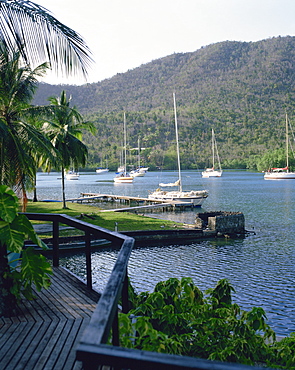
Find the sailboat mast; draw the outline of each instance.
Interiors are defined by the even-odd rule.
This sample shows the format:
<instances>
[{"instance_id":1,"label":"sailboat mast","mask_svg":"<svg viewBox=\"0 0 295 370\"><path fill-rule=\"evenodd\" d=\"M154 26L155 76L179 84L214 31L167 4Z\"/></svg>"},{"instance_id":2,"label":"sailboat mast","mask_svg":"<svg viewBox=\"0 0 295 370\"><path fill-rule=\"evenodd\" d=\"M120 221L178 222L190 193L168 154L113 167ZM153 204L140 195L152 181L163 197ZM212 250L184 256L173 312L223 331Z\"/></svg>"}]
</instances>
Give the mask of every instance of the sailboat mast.
<instances>
[{"instance_id":1,"label":"sailboat mast","mask_svg":"<svg viewBox=\"0 0 295 370\"><path fill-rule=\"evenodd\" d=\"M178 168L179 186L179 191L182 192L182 184L181 175L180 158L179 146L178 133L177 115L176 106L176 102L175 93L173 93L174 110L175 120L175 129L176 137L177 155Z\"/></svg>"},{"instance_id":2,"label":"sailboat mast","mask_svg":"<svg viewBox=\"0 0 295 370\"><path fill-rule=\"evenodd\" d=\"M138 169L140 169L140 137L138 137Z\"/></svg>"},{"instance_id":3,"label":"sailboat mast","mask_svg":"<svg viewBox=\"0 0 295 370\"><path fill-rule=\"evenodd\" d=\"M288 172L289 164L288 153L289 149L288 148L289 144L288 135L289 137L288 132L288 117L286 112L286 164L287 170Z\"/></svg>"},{"instance_id":4,"label":"sailboat mast","mask_svg":"<svg viewBox=\"0 0 295 370\"><path fill-rule=\"evenodd\" d=\"M126 147L127 143L126 145L127 140L126 135L126 114L124 111L124 129L123 127L124 133L124 173L126 177L126 172L127 170L126 165L127 161L126 163L127 151Z\"/></svg>"},{"instance_id":5,"label":"sailboat mast","mask_svg":"<svg viewBox=\"0 0 295 370\"><path fill-rule=\"evenodd\" d=\"M212 127L212 148L213 160L212 159L213 166L213 170L215 167L215 161L214 163L215 159L215 144L214 131Z\"/></svg>"}]
</instances>

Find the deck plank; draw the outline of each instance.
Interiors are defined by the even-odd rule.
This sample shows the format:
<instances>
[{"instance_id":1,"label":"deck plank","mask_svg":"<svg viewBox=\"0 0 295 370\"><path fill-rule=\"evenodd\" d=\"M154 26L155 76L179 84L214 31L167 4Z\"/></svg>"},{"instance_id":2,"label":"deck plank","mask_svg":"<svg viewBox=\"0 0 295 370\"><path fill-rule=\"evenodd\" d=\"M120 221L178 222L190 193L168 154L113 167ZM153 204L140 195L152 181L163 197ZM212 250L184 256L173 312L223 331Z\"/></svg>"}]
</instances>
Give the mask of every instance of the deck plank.
<instances>
[{"instance_id":1,"label":"deck plank","mask_svg":"<svg viewBox=\"0 0 295 370\"><path fill-rule=\"evenodd\" d=\"M33 301L24 300L19 303L16 315L10 318L0 318L0 370L38 370L43 369L58 370L62 369L73 370L81 370L81 364L75 360L75 351L77 343L89 321L100 295L86 286L81 280L62 268L53 267L52 283L49 289L34 293L36 297Z\"/></svg>"}]
</instances>

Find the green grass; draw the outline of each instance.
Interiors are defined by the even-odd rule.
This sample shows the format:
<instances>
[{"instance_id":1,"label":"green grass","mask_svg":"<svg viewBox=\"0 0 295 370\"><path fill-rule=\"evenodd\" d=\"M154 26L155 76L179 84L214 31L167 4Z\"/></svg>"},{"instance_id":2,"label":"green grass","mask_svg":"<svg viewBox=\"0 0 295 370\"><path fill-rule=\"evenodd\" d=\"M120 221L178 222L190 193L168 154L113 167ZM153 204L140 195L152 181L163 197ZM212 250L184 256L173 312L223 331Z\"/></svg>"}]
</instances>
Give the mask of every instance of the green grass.
<instances>
[{"instance_id":1,"label":"green grass","mask_svg":"<svg viewBox=\"0 0 295 370\"><path fill-rule=\"evenodd\" d=\"M123 212L102 212L99 208L92 206L74 203L67 203L68 209L62 209L62 202L29 202L27 206L26 212L33 213L54 213L65 214L69 216L81 219L86 222L114 231L117 222L118 231L154 230L170 229L174 229L175 225L180 228L184 225L183 224L172 221L156 219L142 215L138 215L133 213ZM86 215L93 217L91 218L84 215ZM63 234L67 234L66 230ZM70 235L74 235L72 231Z\"/></svg>"}]
</instances>

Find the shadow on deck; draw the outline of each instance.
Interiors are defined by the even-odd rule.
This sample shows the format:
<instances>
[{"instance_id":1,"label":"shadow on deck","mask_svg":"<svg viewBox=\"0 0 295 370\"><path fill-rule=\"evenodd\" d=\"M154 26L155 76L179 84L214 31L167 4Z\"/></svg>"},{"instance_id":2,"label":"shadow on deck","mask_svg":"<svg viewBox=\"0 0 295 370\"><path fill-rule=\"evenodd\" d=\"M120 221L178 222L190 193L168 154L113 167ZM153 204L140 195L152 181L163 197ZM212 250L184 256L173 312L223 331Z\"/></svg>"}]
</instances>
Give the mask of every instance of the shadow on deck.
<instances>
[{"instance_id":1,"label":"shadow on deck","mask_svg":"<svg viewBox=\"0 0 295 370\"><path fill-rule=\"evenodd\" d=\"M48 369L52 370L69 369L82 369L82 363L76 360L76 347L84 330L89 323L91 315L94 311L100 295L93 290L88 288L84 283L63 268L53 266L53 274L50 288L41 292L35 291L36 299L32 301L23 300L19 305L17 315L10 318L0 318L0 369L18 369Z\"/></svg>"}]
</instances>

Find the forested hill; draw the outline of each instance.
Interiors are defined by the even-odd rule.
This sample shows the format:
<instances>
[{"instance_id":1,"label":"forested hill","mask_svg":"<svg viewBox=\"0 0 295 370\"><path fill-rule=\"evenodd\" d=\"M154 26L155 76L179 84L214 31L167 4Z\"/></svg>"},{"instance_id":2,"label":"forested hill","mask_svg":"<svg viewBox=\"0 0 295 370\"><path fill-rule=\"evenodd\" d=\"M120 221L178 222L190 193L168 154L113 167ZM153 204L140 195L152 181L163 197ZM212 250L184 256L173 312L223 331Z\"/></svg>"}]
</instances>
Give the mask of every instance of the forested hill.
<instances>
[{"instance_id":1,"label":"forested hill","mask_svg":"<svg viewBox=\"0 0 295 370\"><path fill-rule=\"evenodd\" d=\"M178 110L180 138L184 166L191 168L195 167L202 168L208 164L210 149L209 145L211 128L215 128L221 159L225 166L240 166L255 167L263 155L284 145L284 115L286 109L291 120L295 122L295 37L287 37L273 38L256 42L243 42L227 41L209 45L191 53L175 54L156 60L101 82L80 86L40 84L33 104L47 104L47 98L52 95L59 95L63 88L72 96L72 102L79 108L81 112L97 124L99 131L99 140L86 136L91 155L90 159L95 166L102 158L102 151L111 163L116 161L117 151L120 144L118 137L118 129L122 129L122 112L126 110L128 119L128 135L131 146L135 146L139 136L143 139L143 146L150 148L143 155L145 160L151 165L165 166L164 156L169 158L172 165L175 153L173 149L173 129L169 124L173 107L172 92L176 92Z\"/></svg>"}]
</instances>

